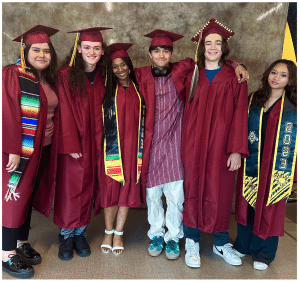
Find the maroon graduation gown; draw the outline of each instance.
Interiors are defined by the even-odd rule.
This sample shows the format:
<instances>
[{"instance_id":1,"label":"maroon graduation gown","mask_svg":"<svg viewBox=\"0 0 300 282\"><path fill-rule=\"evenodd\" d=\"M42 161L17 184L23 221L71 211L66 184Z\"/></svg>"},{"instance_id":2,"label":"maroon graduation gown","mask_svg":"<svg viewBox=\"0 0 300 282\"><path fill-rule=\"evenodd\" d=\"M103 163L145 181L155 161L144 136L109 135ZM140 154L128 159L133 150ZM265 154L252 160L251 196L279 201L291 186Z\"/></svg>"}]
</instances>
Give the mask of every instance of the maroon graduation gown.
<instances>
[{"instance_id":1,"label":"maroon graduation gown","mask_svg":"<svg viewBox=\"0 0 300 282\"><path fill-rule=\"evenodd\" d=\"M16 192L20 193L20 197L16 201L13 199L7 202L4 200L7 190L7 184L11 173L6 172L6 168L9 158L9 154L21 154L22 140L22 128L20 100L21 98L21 90L19 82L19 72L17 66L13 65L3 69L2 76L2 225L9 228L15 228L19 227L24 223L29 205L36 175L38 168L43 147L47 116L48 104L46 95L43 90L42 86L40 86L40 110L38 119L38 125L35 137L34 146L34 151L26 165L17 188ZM44 173L34 199L33 207L46 216L51 212L51 206L54 194L55 184L57 151L58 129L58 110L56 109L54 117L54 131L52 139L50 162ZM48 197L39 197L41 191L46 191Z\"/></svg>"},{"instance_id":2,"label":"maroon graduation gown","mask_svg":"<svg viewBox=\"0 0 300 282\"><path fill-rule=\"evenodd\" d=\"M100 155L101 138L103 129L102 120L102 102L105 92L104 82L99 70L97 73L92 86L87 77L85 79L85 85L87 92L85 96L80 95L80 89L75 90L76 97L71 93L70 84L69 66L64 66L60 71L60 76L58 88L60 99L61 118L60 119L60 132L57 180L54 208L54 223L61 228L68 229L78 228L89 224L95 195L95 179L97 159ZM80 159L75 159L68 154L79 153L83 155Z\"/></svg>"},{"instance_id":3,"label":"maroon graduation gown","mask_svg":"<svg viewBox=\"0 0 300 282\"><path fill-rule=\"evenodd\" d=\"M262 159L261 168L255 214L253 230L253 233L265 240L267 238L271 236L284 236L284 222L286 211L286 198L277 203L267 206L266 205L269 193L274 153L277 130L280 112L281 100L276 103L269 115L265 138L264 149ZM235 217L237 222L244 225L247 225L247 214L248 204L242 195L243 177L243 165L239 171L238 177L236 202L235 207Z\"/></svg>"},{"instance_id":4,"label":"maroon graduation gown","mask_svg":"<svg viewBox=\"0 0 300 282\"><path fill-rule=\"evenodd\" d=\"M141 178L141 182L143 197L145 202L146 186L148 171L150 153L150 149L152 141L154 123L155 107L155 80L152 74L150 65L145 67L135 69L137 80L139 84L140 93L142 94L145 100L146 111L145 122L145 136L144 143L143 160ZM194 67L194 62L191 58L186 58L186 59L176 63L172 64L171 75L180 99L185 99L185 85L188 73L192 71Z\"/></svg>"},{"instance_id":5,"label":"maroon graduation gown","mask_svg":"<svg viewBox=\"0 0 300 282\"><path fill-rule=\"evenodd\" d=\"M248 126L247 105L247 86L246 82L238 84L235 72L231 67L224 65L214 78L210 84L203 67L199 72L199 79L194 98L190 103L186 102L183 124L182 151L182 156L185 172L184 186L185 198L183 213L183 219L184 225L209 233L222 232L229 228L232 201L235 177L235 171L229 171L227 167L227 162L228 158L231 153L240 153L245 158L248 154L247 130ZM188 98L192 73L189 73L187 83L187 96Z\"/></svg>"},{"instance_id":6,"label":"maroon graduation gown","mask_svg":"<svg viewBox=\"0 0 300 282\"><path fill-rule=\"evenodd\" d=\"M118 119L120 143L124 177L125 179L125 185L114 180L110 177L106 175L104 169L100 171L103 173L100 177L101 187L100 195L101 207L107 208L112 206L139 207L142 202L140 180L136 185L137 179L137 163L138 141L139 117L139 106L140 104L138 96L132 83L131 83L126 93L121 83L118 86L117 101Z\"/></svg>"}]
</instances>

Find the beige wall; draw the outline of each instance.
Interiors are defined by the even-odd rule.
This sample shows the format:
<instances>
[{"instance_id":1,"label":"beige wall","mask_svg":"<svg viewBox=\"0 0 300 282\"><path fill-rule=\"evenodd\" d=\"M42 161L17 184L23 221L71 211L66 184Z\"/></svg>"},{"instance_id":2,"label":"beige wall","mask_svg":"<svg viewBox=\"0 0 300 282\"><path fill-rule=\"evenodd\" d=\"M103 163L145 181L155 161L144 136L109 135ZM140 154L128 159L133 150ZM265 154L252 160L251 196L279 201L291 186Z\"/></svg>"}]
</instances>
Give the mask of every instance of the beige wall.
<instances>
[{"instance_id":1,"label":"beige wall","mask_svg":"<svg viewBox=\"0 0 300 282\"><path fill-rule=\"evenodd\" d=\"M281 58L285 26L287 18L288 3L186 3L151 2L131 3L121 2L99 3L61 3L55 2L27 3L14 2L10 3L2 3L2 48L2 66L15 62L19 54L19 44L10 40L37 24L40 24L60 29L60 32L51 38L60 59L64 58L74 43L75 35L66 33L67 31L97 26L104 26L114 28L103 32L104 41L108 44L115 42L130 42L136 44L128 51L136 67L147 65L151 63L147 51L151 40L143 35L155 29L164 29L184 35L186 36L175 43L173 62L188 57L194 58L194 54L196 45L189 40L209 19L213 17L234 31L236 35L229 41L231 52L230 58L242 62L247 66L251 76L249 83L249 91L255 90L259 84L260 76L270 63L277 59Z\"/></svg>"}]
</instances>

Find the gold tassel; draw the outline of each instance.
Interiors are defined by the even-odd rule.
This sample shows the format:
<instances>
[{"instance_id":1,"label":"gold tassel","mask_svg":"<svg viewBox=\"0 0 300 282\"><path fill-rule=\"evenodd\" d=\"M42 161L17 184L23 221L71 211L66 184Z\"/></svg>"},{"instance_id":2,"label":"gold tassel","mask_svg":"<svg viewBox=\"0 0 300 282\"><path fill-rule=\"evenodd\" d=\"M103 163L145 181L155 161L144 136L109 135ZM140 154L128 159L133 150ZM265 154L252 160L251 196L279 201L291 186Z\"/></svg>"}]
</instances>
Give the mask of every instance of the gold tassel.
<instances>
[{"instance_id":1,"label":"gold tassel","mask_svg":"<svg viewBox=\"0 0 300 282\"><path fill-rule=\"evenodd\" d=\"M21 39L20 53L21 53L20 61L21 59L21 67L25 72L25 68L27 68L26 66L24 53L23 42L23 36Z\"/></svg>"},{"instance_id":2,"label":"gold tassel","mask_svg":"<svg viewBox=\"0 0 300 282\"><path fill-rule=\"evenodd\" d=\"M77 45L79 38L79 33L77 33L75 41L75 43L71 59L69 64L70 68L73 64L73 62L76 56L77 46Z\"/></svg>"}]
</instances>

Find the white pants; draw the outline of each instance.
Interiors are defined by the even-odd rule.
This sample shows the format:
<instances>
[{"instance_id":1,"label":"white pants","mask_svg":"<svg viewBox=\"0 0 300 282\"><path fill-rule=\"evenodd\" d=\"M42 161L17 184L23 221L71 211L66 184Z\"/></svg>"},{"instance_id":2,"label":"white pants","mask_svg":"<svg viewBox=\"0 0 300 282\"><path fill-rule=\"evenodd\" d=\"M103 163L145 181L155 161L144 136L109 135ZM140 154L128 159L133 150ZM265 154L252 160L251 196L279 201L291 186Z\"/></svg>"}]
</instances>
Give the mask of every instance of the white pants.
<instances>
[{"instance_id":1,"label":"white pants","mask_svg":"<svg viewBox=\"0 0 300 282\"><path fill-rule=\"evenodd\" d=\"M146 198L148 209L148 221L150 225L150 228L147 234L150 239L152 240L154 236L160 236L164 237L165 242L172 240L178 242L181 237L182 239L184 235L183 230L183 226L182 217L184 197L183 186L183 180L177 181L160 185L149 188L146 189ZM162 201L162 196L163 192L166 198L167 204L166 218L164 215L164 211ZM168 232L165 234L165 226L168 228Z\"/></svg>"}]
</instances>

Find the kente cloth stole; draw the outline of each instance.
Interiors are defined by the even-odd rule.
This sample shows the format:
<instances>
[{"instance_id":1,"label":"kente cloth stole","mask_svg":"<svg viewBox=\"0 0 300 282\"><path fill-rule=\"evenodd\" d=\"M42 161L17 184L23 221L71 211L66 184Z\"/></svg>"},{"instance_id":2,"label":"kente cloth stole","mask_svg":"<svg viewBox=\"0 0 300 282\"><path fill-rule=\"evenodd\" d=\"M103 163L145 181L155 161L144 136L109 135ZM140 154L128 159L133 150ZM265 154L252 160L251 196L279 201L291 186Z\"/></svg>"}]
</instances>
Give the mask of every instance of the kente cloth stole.
<instances>
[{"instance_id":1,"label":"kente cloth stole","mask_svg":"<svg viewBox=\"0 0 300 282\"><path fill-rule=\"evenodd\" d=\"M12 196L16 200L21 196L16 191L17 187L27 162L33 153L34 149L34 141L36 133L38 123L38 119L40 107L40 88L39 83L35 76L31 73L22 68L20 64L16 64L19 70L19 79L21 91L21 99L20 103L21 107L22 123L22 137L21 160L19 165L17 169L12 173L8 182L8 189L5 197L5 201L12 200Z\"/></svg>"},{"instance_id":2,"label":"kente cloth stole","mask_svg":"<svg viewBox=\"0 0 300 282\"><path fill-rule=\"evenodd\" d=\"M121 152L119 132L118 116L117 105L117 99L118 87L117 85L115 96L114 104L110 111L108 115L104 115L104 111L107 109L103 109L103 122L105 128L109 128L109 120L113 120L113 128L117 130L106 131L106 135L104 138L104 155L105 171L106 175L119 182L125 183L121 156ZM144 139L144 127L145 107L142 103L140 94L137 90L134 82L133 85L139 98L139 118L138 139L137 162L137 184L140 177L141 172L143 151Z\"/></svg>"},{"instance_id":3,"label":"kente cloth stole","mask_svg":"<svg viewBox=\"0 0 300 282\"><path fill-rule=\"evenodd\" d=\"M267 206L278 202L288 197L291 193L293 182L295 169L297 145L297 114L296 109L288 99L285 99L285 95L283 94L281 103L281 107L276 138L273 161L272 174L269 193L268 197ZM256 106L252 106L249 111L249 115L248 130L249 134L248 139L248 144L250 156L244 159L243 194L243 196L250 205L255 208L259 184L260 166L261 130L262 126L263 108Z\"/></svg>"}]
</instances>

